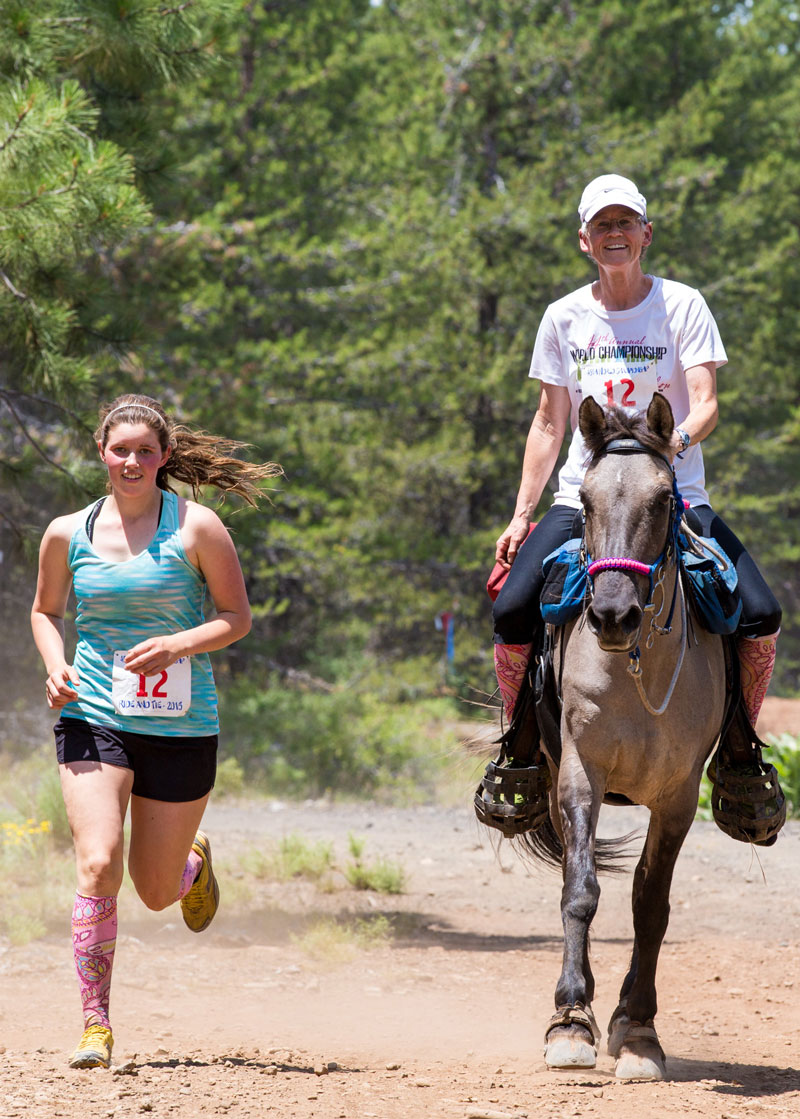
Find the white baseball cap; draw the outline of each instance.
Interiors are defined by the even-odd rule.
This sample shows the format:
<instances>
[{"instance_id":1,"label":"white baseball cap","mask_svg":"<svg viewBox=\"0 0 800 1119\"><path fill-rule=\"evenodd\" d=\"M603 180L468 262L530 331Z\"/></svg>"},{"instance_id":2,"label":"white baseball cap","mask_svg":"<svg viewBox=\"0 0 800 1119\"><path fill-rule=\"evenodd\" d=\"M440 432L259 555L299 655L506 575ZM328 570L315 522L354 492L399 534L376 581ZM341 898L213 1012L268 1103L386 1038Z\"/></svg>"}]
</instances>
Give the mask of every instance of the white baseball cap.
<instances>
[{"instance_id":1,"label":"white baseball cap","mask_svg":"<svg viewBox=\"0 0 800 1119\"><path fill-rule=\"evenodd\" d=\"M593 179L583 191L578 211L581 222L589 221L601 210L607 206L618 205L627 207L646 219L646 199L639 191L635 183L625 177L615 174L606 174Z\"/></svg>"}]
</instances>

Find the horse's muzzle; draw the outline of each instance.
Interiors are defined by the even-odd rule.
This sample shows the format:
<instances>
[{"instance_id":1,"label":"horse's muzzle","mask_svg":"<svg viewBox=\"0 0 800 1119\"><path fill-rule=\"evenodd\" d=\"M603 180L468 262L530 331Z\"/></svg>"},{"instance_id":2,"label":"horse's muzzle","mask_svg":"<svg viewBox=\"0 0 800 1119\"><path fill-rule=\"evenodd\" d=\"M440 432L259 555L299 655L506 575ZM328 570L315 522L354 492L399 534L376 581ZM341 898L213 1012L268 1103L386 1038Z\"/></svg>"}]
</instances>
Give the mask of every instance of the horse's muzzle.
<instances>
[{"instance_id":1,"label":"horse's muzzle","mask_svg":"<svg viewBox=\"0 0 800 1119\"><path fill-rule=\"evenodd\" d=\"M595 597L586 612L586 618L590 631L596 636L600 649L610 652L629 652L635 648L639 640L643 616L642 608L636 603L618 604L611 600L599 600Z\"/></svg>"}]
</instances>

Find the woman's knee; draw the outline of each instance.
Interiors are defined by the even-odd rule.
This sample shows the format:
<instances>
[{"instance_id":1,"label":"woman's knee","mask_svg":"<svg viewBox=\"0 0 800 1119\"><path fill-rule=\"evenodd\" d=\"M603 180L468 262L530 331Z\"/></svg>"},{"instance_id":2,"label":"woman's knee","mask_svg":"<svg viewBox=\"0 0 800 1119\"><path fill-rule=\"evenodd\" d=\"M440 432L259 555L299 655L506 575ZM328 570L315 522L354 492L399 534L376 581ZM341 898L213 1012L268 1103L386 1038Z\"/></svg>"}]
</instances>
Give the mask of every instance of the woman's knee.
<instances>
[{"instance_id":1,"label":"woman's knee","mask_svg":"<svg viewBox=\"0 0 800 1119\"><path fill-rule=\"evenodd\" d=\"M76 866L79 891L87 897L104 897L113 895L118 893L122 883L123 873L123 863L121 851L96 846L76 852Z\"/></svg>"},{"instance_id":2,"label":"woman's knee","mask_svg":"<svg viewBox=\"0 0 800 1119\"><path fill-rule=\"evenodd\" d=\"M137 881L136 877L132 874L132 879L138 896L145 906L152 911L160 911L165 909L175 902L179 893L180 883L166 882L162 880Z\"/></svg>"},{"instance_id":3,"label":"woman's knee","mask_svg":"<svg viewBox=\"0 0 800 1119\"><path fill-rule=\"evenodd\" d=\"M780 606L774 598L772 604L762 604L761 610L756 610L753 617L744 617L738 628L738 636L749 638L761 638L777 634L781 627L782 617L782 611Z\"/></svg>"}]
</instances>

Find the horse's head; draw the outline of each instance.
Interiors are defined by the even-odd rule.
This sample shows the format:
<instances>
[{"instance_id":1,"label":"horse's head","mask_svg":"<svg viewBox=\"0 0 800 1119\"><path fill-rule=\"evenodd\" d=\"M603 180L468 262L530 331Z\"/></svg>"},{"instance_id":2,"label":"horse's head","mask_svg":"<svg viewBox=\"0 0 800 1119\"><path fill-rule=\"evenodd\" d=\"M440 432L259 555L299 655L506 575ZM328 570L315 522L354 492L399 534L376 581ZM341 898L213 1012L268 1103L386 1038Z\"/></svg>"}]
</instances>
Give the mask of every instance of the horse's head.
<instances>
[{"instance_id":1,"label":"horse's head","mask_svg":"<svg viewBox=\"0 0 800 1119\"><path fill-rule=\"evenodd\" d=\"M606 412L591 398L585 398L579 409L579 426L592 458L580 492L586 518L586 549L600 570L595 573L592 599L587 611L587 623L605 651L631 651L638 644L644 612L653 585L647 571L667 549L674 505L673 475L666 457L674 424L673 413L665 396L655 393L645 415L631 415L616 407Z\"/></svg>"}]
</instances>

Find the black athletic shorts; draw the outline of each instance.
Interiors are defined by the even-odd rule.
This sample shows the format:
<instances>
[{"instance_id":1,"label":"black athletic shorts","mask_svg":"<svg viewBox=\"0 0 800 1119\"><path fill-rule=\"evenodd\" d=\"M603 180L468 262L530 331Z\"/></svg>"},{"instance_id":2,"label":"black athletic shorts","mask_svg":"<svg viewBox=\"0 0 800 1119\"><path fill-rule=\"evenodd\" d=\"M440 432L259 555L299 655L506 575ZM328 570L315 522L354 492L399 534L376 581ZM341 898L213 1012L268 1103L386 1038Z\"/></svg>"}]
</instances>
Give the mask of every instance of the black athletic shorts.
<instances>
[{"instance_id":1,"label":"black athletic shorts","mask_svg":"<svg viewBox=\"0 0 800 1119\"><path fill-rule=\"evenodd\" d=\"M62 718L54 726L57 755L60 764L83 761L102 762L134 771L133 795L168 802L189 802L205 796L214 787L218 736L163 736L134 734L72 718Z\"/></svg>"}]
</instances>

